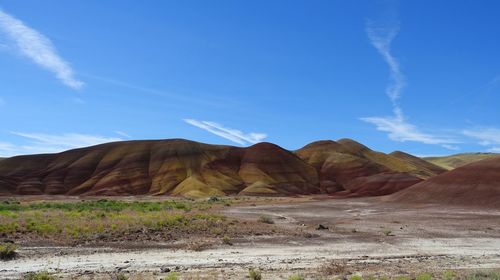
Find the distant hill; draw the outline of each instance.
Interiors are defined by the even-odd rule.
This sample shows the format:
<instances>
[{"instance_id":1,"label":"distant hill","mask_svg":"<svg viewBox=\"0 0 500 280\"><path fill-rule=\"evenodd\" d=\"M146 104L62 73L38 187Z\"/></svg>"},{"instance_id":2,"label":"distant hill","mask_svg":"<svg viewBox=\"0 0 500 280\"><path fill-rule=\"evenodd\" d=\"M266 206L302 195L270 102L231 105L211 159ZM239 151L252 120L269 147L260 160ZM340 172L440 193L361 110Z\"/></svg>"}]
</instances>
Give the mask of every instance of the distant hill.
<instances>
[{"instance_id":1,"label":"distant hill","mask_svg":"<svg viewBox=\"0 0 500 280\"><path fill-rule=\"evenodd\" d=\"M405 157L390 155L374 151L361 144L349 139L344 139L337 141L320 141L312 143L296 151L289 151L271 143L259 143L246 148L218 145L210 145L182 139L115 142L53 154L32 155L12 157L0 161L0 194L6 195L21 194L102 195L175 195L192 197L234 195L240 194L253 195L300 195L324 193L353 196L388 194L405 188L435 175L443 171L426 162L416 160L409 155Z\"/></svg>"},{"instance_id":2,"label":"distant hill","mask_svg":"<svg viewBox=\"0 0 500 280\"><path fill-rule=\"evenodd\" d=\"M448 170L451 170L455 168L463 166L470 163L500 155L495 153L462 153L448 156L438 157L424 157L423 159L434 164L442 167Z\"/></svg>"},{"instance_id":3,"label":"distant hill","mask_svg":"<svg viewBox=\"0 0 500 280\"><path fill-rule=\"evenodd\" d=\"M415 157L409 155L403 158L374 151L363 145L350 139L341 139L337 141L316 141L294 152L301 158L314 167L318 173L320 189L324 192L345 196L357 196L382 195L395 192L445 171L445 170L422 160L414 160Z\"/></svg>"},{"instance_id":4,"label":"distant hill","mask_svg":"<svg viewBox=\"0 0 500 280\"><path fill-rule=\"evenodd\" d=\"M385 200L398 202L411 203L429 203L459 205L468 205L500 208L500 156L497 156L471 163L434 177L385 198Z\"/></svg>"}]
</instances>

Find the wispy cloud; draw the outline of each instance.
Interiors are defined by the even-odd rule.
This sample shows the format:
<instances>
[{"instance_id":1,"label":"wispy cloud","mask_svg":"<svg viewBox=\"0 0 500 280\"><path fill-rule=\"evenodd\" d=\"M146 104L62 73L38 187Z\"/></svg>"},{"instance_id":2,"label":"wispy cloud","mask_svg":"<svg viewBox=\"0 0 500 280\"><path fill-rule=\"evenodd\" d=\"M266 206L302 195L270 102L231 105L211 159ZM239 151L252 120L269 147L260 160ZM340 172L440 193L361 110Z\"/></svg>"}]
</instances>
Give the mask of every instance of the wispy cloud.
<instances>
[{"instance_id":1,"label":"wispy cloud","mask_svg":"<svg viewBox=\"0 0 500 280\"><path fill-rule=\"evenodd\" d=\"M458 143L454 140L446 137L441 137L421 132L417 127L407 122L403 118L397 117L373 117L361 118L363 121L374 124L379 131L388 132L388 135L391 140L402 142L409 141L413 141L422 143L427 144L442 144L443 147L450 149L456 149L456 147L447 144Z\"/></svg>"},{"instance_id":2,"label":"wispy cloud","mask_svg":"<svg viewBox=\"0 0 500 280\"><path fill-rule=\"evenodd\" d=\"M493 153L500 153L500 147L493 147L489 149L486 151Z\"/></svg>"},{"instance_id":3,"label":"wispy cloud","mask_svg":"<svg viewBox=\"0 0 500 280\"><path fill-rule=\"evenodd\" d=\"M80 89L84 84L83 82L75 78L73 70L65 60L58 55L56 50L52 43L47 37L23 23L22 21L6 13L0 9L0 29L14 44L15 49L35 63L49 71L53 72L60 81L67 86L76 89Z\"/></svg>"},{"instance_id":4,"label":"wispy cloud","mask_svg":"<svg viewBox=\"0 0 500 280\"><path fill-rule=\"evenodd\" d=\"M490 146L492 150L497 150L496 146L500 146L500 129L496 128L476 128L474 129L467 129L462 131L462 134L469 137L477 140L479 145L486 146ZM491 146L495 146L495 147L491 147Z\"/></svg>"},{"instance_id":5,"label":"wispy cloud","mask_svg":"<svg viewBox=\"0 0 500 280\"><path fill-rule=\"evenodd\" d=\"M113 132L115 133L125 138L126 138L130 139L131 137L131 135L125 132L121 131L117 131L119 130Z\"/></svg>"},{"instance_id":6,"label":"wispy cloud","mask_svg":"<svg viewBox=\"0 0 500 280\"><path fill-rule=\"evenodd\" d=\"M410 141L418 142L428 144L440 145L447 149L455 150L460 147L449 145L458 142L448 137L438 136L420 131L418 127L408 122L398 102L406 85L405 77L401 70L399 62L393 55L391 51L391 45L398 33L399 29L399 24L378 25L371 21L367 21L366 30L370 42L380 54L389 67L390 75L390 80L386 89L386 94L389 98L392 104L394 116L382 117L367 117L361 118L361 120L375 125L377 130L387 132L390 139L401 142Z\"/></svg>"},{"instance_id":7,"label":"wispy cloud","mask_svg":"<svg viewBox=\"0 0 500 280\"><path fill-rule=\"evenodd\" d=\"M366 31L371 44L373 45L383 58L388 65L390 70L390 81L386 89L386 93L394 105L395 109L398 109L397 100L400 98L402 91L406 84L404 76L400 69L400 65L397 59L391 54L391 46L392 42L397 35L399 30L399 25L395 24L391 25L376 25L373 21L368 21L366 25Z\"/></svg>"},{"instance_id":8,"label":"wispy cloud","mask_svg":"<svg viewBox=\"0 0 500 280\"><path fill-rule=\"evenodd\" d=\"M80 134L76 133L54 134L35 133L15 132L11 132L11 134L24 138L27 144L21 145L16 145L6 142L0 142L0 156L7 157L25 154L50 153L60 152L71 149L95 145L108 142L121 141L121 138L113 137L107 137L96 135Z\"/></svg>"},{"instance_id":9,"label":"wispy cloud","mask_svg":"<svg viewBox=\"0 0 500 280\"><path fill-rule=\"evenodd\" d=\"M184 119L185 122L189 124L202 129L219 136L241 145L254 144L260 142L268 136L263 133L253 133L255 132L247 133L243 133L242 131L235 129L227 128L215 122L205 121L200 121L192 119Z\"/></svg>"}]
</instances>

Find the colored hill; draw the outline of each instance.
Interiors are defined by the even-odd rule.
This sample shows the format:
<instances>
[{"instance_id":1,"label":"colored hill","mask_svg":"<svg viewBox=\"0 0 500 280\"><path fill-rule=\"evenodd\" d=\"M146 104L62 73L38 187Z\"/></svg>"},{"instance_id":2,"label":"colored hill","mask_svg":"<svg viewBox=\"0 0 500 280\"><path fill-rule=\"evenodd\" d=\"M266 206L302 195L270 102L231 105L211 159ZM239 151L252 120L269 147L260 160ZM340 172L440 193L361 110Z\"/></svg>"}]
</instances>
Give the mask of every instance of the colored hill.
<instances>
[{"instance_id":1,"label":"colored hill","mask_svg":"<svg viewBox=\"0 0 500 280\"><path fill-rule=\"evenodd\" d=\"M448 170L451 170L455 168L463 166L470 163L485 159L494 157L500 155L495 153L462 153L448 156L438 157L424 157L423 159L434 164L442 167Z\"/></svg>"},{"instance_id":2,"label":"colored hill","mask_svg":"<svg viewBox=\"0 0 500 280\"><path fill-rule=\"evenodd\" d=\"M181 139L116 142L62 152L63 153L20 156L0 160L0 194L7 195L16 194L107 195L176 195L192 197L232 195L242 194L251 195L302 195L324 193L343 195L378 195L387 194L407 187L429 177L436 175L439 171L429 167L427 162L412 161L374 151L352 140L326 141L314 142L295 152L291 152L271 143L259 143L246 148L205 144Z\"/></svg>"},{"instance_id":3,"label":"colored hill","mask_svg":"<svg viewBox=\"0 0 500 280\"><path fill-rule=\"evenodd\" d=\"M430 203L460 205L470 205L486 207L500 207L500 155L492 158L482 160L457 168L410 187L387 197L386 200L390 201L410 203Z\"/></svg>"},{"instance_id":4,"label":"colored hill","mask_svg":"<svg viewBox=\"0 0 500 280\"><path fill-rule=\"evenodd\" d=\"M296 151L297 155L317 169L320 189L324 192L345 196L385 195L400 190L445 171L444 170L407 154L404 158L374 151L363 145L351 139L343 139L336 141L329 140L313 142Z\"/></svg>"}]
</instances>

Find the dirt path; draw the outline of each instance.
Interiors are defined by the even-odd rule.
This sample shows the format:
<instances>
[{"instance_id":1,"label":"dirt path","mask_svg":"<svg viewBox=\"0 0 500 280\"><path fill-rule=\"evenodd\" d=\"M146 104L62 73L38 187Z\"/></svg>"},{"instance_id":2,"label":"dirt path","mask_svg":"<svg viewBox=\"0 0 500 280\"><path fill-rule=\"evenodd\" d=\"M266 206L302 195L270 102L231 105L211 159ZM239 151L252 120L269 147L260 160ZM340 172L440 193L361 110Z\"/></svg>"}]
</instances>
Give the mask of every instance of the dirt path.
<instances>
[{"instance_id":1,"label":"dirt path","mask_svg":"<svg viewBox=\"0 0 500 280\"><path fill-rule=\"evenodd\" d=\"M157 279L168 270L179 271L181 276L188 279L192 276L209 275L209 279L241 279L249 267L261 268L266 279L283 279L295 272L313 275L321 273L319 268L333 262L342 264L346 273L357 273L374 275L393 274L410 274L420 271L440 271L448 269L500 268L500 212L471 209L431 207L426 205L414 208L379 203L375 200L331 200L280 205L266 205L228 208L224 214L239 219L256 219L263 214L272 216L277 224L288 229L292 236L257 236L234 241L234 246L223 245L199 252L167 249L76 248L58 247L40 247L24 248L20 250L21 258L7 262L0 262L0 279L9 279L20 277L24 272L45 270L57 272L60 276L99 279L108 277L112 273L119 271L135 274L140 273L142 279ZM314 230L318 223L328 226L328 230Z\"/></svg>"}]
</instances>

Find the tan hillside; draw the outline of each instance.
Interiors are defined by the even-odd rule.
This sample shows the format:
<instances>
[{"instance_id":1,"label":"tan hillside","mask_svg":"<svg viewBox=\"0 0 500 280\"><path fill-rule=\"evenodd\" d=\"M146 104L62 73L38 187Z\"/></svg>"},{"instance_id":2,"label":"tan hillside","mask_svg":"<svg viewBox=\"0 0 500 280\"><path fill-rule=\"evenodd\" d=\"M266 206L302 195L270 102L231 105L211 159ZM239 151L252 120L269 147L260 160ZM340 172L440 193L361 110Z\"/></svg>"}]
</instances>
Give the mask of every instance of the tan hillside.
<instances>
[{"instance_id":1,"label":"tan hillside","mask_svg":"<svg viewBox=\"0 0 500 280\"><path fill-rule=\"evenodd\" d=\"M494 157L500 155L495 153L462 153L448 156L438 157L424 157L423 159L434 164L442 167L448 170L451 170L455 168L463 166L470 163L485 159Z\"/></svg>"}]
</instances>

